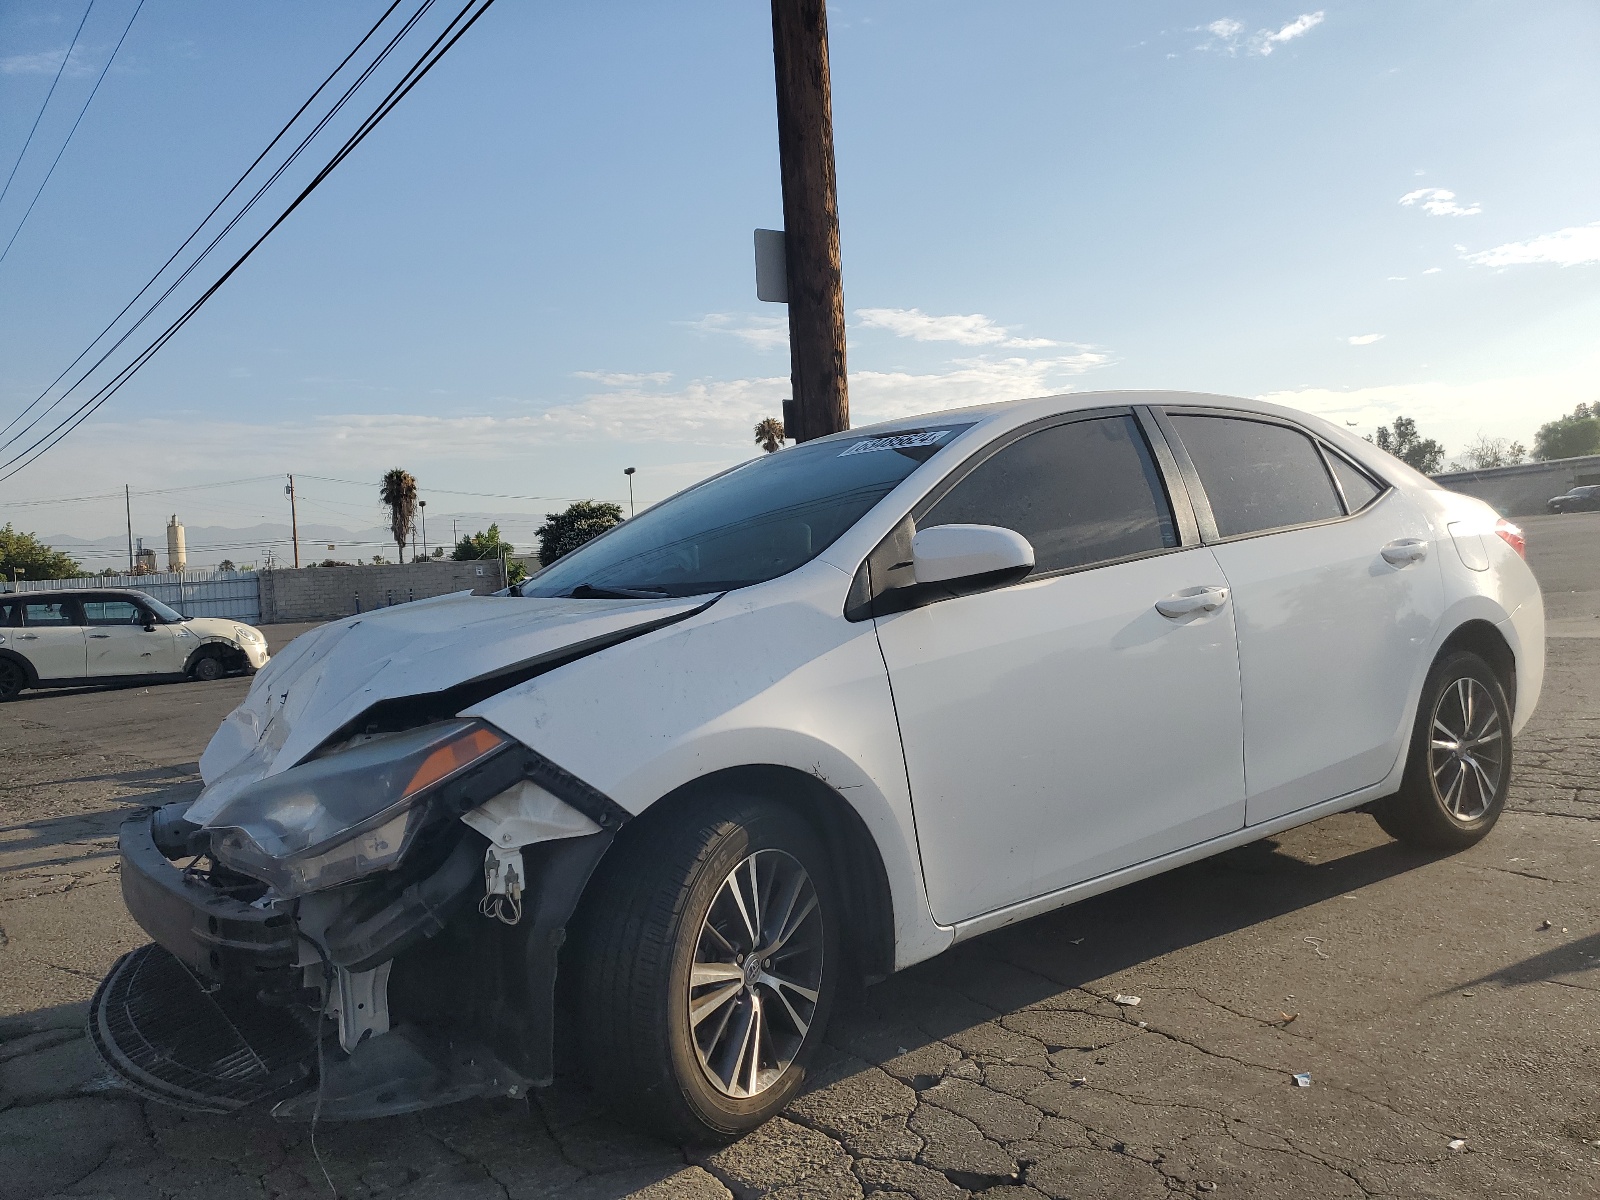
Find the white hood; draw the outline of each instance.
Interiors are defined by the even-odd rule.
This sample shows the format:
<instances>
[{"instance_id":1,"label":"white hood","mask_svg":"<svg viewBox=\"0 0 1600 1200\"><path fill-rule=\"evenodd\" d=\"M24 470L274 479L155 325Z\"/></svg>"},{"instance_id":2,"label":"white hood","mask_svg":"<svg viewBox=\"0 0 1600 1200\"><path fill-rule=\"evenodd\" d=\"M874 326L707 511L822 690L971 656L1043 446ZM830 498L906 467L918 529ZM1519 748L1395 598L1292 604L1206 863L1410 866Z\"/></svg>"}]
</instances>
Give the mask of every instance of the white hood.
<instances>
[{"instance_id":1,"label":"white hood","mask_svg":"<svg viewBox=\"0 0 1600 1200\"><path fill-rule=\"evenodd\" d=\"M708 603L705 597L680 599L604 600L474 596L464 593L386 608L330 623L297 637L258 674L244 702L224 719L199 760L206 789L186 814L201 825L219 805L249 783L292 766L350 720L380 701L436 692L592 642L604 641L643 626L685 616Z\"/></svg>"}]
</instances>

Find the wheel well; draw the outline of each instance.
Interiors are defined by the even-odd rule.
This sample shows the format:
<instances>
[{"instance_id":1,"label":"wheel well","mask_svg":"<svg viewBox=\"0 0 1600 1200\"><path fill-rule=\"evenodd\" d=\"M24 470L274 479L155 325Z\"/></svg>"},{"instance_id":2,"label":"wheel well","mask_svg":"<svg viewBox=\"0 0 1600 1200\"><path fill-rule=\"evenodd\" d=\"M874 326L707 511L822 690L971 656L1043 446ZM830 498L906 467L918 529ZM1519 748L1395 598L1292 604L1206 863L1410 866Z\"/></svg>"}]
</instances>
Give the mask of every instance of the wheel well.
<instances>
[{"instance_id":1,"label":"wheel well","mask_svg":"<svg viewBox=\"0 0 1600 1200\"><path fill-rule=\"evenodd\" d=\"M1490 622L1480 619L1468 621L1452 632L1441 647L1439 657L1456 650L1467 650L1476 654L1488 663L1502 683L1513 713L1516 705L1516 658L1501 632Z\"/></svg>"},{"instance_id":2,"label":"wheel well","mask_svg":"<svg viewBox=\"0 0 1600 1200\"><path fill-rule=\"evenodd\" d=\"M840 923L845 947L858 976L870 982L893 973L895 956L893 904L886 871L875 842L860 814L820 776L778 765L752 765L722 770L685 784L652 805L637 821L652 825L680 808L723 790L758 796L783 804L813 827L826 848L846 919Z\"/></svg>"}]
</instances>

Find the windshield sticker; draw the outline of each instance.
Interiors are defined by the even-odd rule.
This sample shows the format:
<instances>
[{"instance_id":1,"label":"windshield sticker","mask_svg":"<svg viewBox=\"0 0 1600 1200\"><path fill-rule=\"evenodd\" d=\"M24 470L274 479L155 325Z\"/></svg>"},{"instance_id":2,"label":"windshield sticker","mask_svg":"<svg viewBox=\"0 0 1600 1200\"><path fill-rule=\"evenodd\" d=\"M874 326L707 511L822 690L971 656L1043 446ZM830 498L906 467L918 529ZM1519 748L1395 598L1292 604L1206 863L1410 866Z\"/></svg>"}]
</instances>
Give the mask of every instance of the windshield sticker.
<instances>
[{"instance_id":1,"label":"windshield sticker","mask_svg":"<svg viewBox=\"0 0 1600 1200\"><path fill-rule=\"evenodd\" d=\"M868 439L857 442L841 452L840 457L851 455L891 450L901 450L933 446L946 437L952 431L947 429L920 431Z\"/></svg>"}]
</instances>

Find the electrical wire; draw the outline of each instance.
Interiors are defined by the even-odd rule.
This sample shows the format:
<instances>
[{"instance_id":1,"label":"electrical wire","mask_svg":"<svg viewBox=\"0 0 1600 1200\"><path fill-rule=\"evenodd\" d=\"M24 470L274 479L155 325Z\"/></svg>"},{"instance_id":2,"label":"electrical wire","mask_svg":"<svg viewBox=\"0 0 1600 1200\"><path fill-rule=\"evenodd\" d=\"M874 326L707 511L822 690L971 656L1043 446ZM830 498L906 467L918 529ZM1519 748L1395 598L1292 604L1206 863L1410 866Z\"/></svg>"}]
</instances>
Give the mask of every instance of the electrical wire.
<instances>
[{"instance_id":1,"label":"electrical wire","mask_svg":"<svg viewBox=\"0 0 1600 1200\"><path fill-rule=\"evenodd\" d=\"M139 329L164 301L189 277L319 134L435 2L425 0L296 147L223 228L129 328L58 398L2 445L0 450L13 444L76 389ZM199 234L311 104L371 38L402 1L394 0L358 43L303 104L189 236L125 306L55 380L0 431L4 434L47 396L73 370L156 282Z\"/></svg>"},{"instance_id":2,"label":"electrical wire","mask_svg":"<svg viewBox=\"0 0 1600 1200\"><path fill-rule=\"evenodd\" d=\"M94 5L95 0L91 0L88 5L66 53L63 58L39 111L34 121L4 186L0 188L0 203L2 203L29 147L67 64L70 60L77 43Z\"/></svg>"},{"instance_id":3,"label":"electrical wire","mask_svg":"<svg viewBox=\"0 0 1600 1200\"><path fill-rule=\"evenodd\" d=\"M138 0L133 13L83 105L66 138L51 164L5 248L0 254L0 263L3 263L62 157L117 55L143 5L144 0Z\"/></svg>"},{"instance_id":4,"label":"electrical wire","mask_svg":"<svg viewBox=\"0 0 1600 1200\"><path fill-rule=\"evenodd\" d=\"M495 0L470 0L458 13L323 168L284 211L205 292L186 309L157 339L71 414L27 448L0 465L0 483L14 476L55 446L104 404L200 310L281 224L299 207L437 64L493 4Z\"/></svg>"}]
</instances>

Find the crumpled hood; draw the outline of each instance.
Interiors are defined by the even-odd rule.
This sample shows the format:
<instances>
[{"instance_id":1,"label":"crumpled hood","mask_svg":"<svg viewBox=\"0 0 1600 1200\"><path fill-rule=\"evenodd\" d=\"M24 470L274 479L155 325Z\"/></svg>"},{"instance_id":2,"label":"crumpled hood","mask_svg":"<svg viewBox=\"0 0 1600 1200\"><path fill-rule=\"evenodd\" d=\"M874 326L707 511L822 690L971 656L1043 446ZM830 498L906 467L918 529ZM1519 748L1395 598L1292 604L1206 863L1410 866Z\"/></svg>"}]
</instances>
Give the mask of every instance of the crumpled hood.
<instances>
[{"instance_id":1,"label":"crumpled hood","mask_svg":"<svg viewBox=\"0 0 1600 1200\"><path fill-rule=\"evenodd\" d=\"M201 825L215 808L250 783L294 765L343 725L380 701L436 692L518 667L587 643L604 642L639 628L683 617L706 605L708 598L607 600L475 596L463 593L386 608L330 623L297 637L258 674L244 702L228 715L210 741L198 765L207 787L186 815Z\"/></svg>"}]
</instances>

